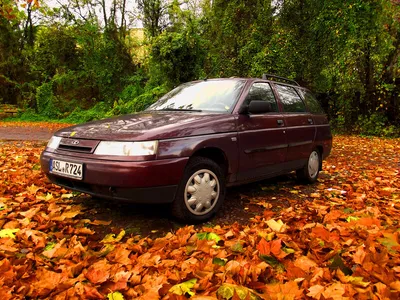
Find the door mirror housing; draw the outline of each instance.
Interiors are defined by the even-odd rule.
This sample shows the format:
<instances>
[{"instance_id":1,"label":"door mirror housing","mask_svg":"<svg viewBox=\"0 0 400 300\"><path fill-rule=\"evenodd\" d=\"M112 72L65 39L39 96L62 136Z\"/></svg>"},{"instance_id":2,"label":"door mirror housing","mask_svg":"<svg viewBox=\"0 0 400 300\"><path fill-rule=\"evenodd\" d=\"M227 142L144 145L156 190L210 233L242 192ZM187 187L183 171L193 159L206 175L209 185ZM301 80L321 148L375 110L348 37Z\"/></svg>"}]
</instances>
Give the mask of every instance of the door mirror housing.
<instances>
[{"instance_id":1,"label":"door mirror housing","mask_svg":"<svg viewBox=\"0 0 400 300\"><path fill-rule=\"evenodd\" d=\"M254 114L259 114L271 112L273 111L272 108L271 103L261 100L252 100L249 104L247 108L247 113Z\"/></svg>"}]
</instances>

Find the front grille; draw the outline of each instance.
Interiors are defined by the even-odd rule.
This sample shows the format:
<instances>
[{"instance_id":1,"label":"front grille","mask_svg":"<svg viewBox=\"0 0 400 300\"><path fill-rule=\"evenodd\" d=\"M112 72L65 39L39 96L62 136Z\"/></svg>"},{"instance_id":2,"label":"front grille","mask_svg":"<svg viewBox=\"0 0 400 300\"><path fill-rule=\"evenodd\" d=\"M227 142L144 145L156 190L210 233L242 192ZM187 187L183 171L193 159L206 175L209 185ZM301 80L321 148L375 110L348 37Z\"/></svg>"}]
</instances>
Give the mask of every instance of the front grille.
<instances>
[{"instance_id":1,"label":"front grille","mask_svg":"<svg viewBox=\"0 0 400 300\"><path fill-rule=\"evenodd\" d=\"M95 149L99 143L99 141L95 140L80 139L68 138L62 138L59 145L58 150L69 151L84 153L93 153Z\"/></svg>"},{"instance_id":2,"label":"front grille","mask_svg":"<svg viewBox=\"0 0 400 300\"><path fill-rule=\"evenodd\" d=\"M62 150L71 151L82 152L87 153L91 153L92 151L92 147L84 147L80 146L64 145L60 144L58 148L58 149Z\"/></svg>"}]
</instances>

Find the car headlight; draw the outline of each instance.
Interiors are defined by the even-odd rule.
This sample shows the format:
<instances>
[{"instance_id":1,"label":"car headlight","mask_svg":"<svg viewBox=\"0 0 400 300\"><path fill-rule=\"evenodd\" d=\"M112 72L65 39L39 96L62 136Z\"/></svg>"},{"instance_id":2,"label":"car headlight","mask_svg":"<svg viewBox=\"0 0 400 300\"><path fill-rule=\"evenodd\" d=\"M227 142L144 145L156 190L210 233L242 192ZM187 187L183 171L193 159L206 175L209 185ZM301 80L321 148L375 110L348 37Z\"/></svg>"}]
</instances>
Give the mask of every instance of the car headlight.
<instances>
[{"instance_id":1,"label":"car headlight","mask_svg":"<svg viewBox=\"0 0 400 300\"><path fill-rule=\"evenodd\" d=\"M105 141L101 141L93 154L100 155L127 156L142 156L153 155L157 153L158 141L133 142L127 142Z\"/></svg>"},{"instance_id":2,"label":"car headlight","mask_svg":"<svg viewBox=\"0 0 400 300\"><path fill-rule=\"evenodd\" d=\"M47 147L53 149L57 149L59 145L62 138L61 137L53 136L52 136L49 141L47 145Z\"/></svg>"}]
</instances>

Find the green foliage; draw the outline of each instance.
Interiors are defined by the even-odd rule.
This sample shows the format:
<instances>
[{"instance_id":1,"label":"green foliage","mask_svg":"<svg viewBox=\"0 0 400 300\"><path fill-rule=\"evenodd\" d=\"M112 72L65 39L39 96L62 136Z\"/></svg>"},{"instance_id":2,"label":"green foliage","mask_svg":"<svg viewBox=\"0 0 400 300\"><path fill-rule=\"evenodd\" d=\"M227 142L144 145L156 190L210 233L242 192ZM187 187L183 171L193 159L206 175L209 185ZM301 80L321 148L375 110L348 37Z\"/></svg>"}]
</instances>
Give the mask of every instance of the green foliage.
<instances>
[{"instance_id":1,"label":"green foliage","mask_svg":"<svg viewBox=\"0 0 400 300\"><path fill-rule=\"evenodd\" d=\"M289 53L296 52L294 40L294 36L289 32L282 31L275 33L271 38L266 46L254 56L250 74L254 77L259 77L262 73L275 74L279 74L282 76L293 79L296 78L295 58L285 54Z\"/></svg>"},{"instance_id":2,"label":"green foliage","mask_svg":"<svg viewBox=\"0 0 400 300\"><path fill-rule=\"evenodd\" d=\"M146 86L143 93L131 98L130 100L124 101L124 99L120 99L119 101L115 102L112 110L107 115L112 115L127 114L137 112L145 109L157 100L169 90L164 86L158 86L156 87ZM127 89L131 88L136 91L134 87L128 85ZM125 91L121 94L125 95Z\"/></svg>"},{"instance_id":3,"label":"green foliage","mask_svg":"<svg viewBox=\"0 0 400 300\"><path fill-rule=\"evenodd\" d=\"M48 120L48 118L44 116L38 115L34 109L30 108L26 108L17 118L18 120L25 121L43 121Z\"/></svg>"},{"instance_id":4,"label":"green foliage","mask_svg":"<svg viewBox=\"0 0 400 300\"><path fill-rule=\"evenodd\" d=\"M58 118L60 116L60 112L56 105L57 104L57 100L53 94L53 83L51 80L50 82L46 82L37 88L36 96L37 110L38 114L45 117L45 118L54 119Z\"/></svg>"},{"instance_id":5,"label":"green foliage","mask_svg":"<svg viewBox=\"0 0 400 300\"><path fill-rule=\"evenodd\" d=\"M20 30L16 30L17 19L8 20L0 14L0 103L4 103L17 104L21 91L19 85L18 79L23 78L25 74L24 72L22 52L20 48L20 41L22 37L22 34ZM14 7L13 3L8 0L0 6L0 12L10 4L9 8ZM12 13L16 13L15 9Z\"/></svg>"},{"instance_id":6,"label":"green foliage","mask_svg":"<svg viewBox=\"0 0 400 300\"><path fill-rule=\"evenodd\" d=\"M112 30L102 33L96 24L87 23L76 29L76 37L79 50L80 59L79 72L82 78L81 84L88 96L105 102L111 105L117 98L119 93L123 88L123 81L134 72L135 68L124 44L118 37L115 31Z\"/></svg>"},{"instance_id":7,"label":"green foliage","mask_svg":"<svg viewBox=\"0 0 400 300\"><path fill-rule=\"evenodd\" d=\"M39 27L36 34L36 38L33 49L28 49L26 55L31 59L30 68L32 73L36 75L42 80L48 80L57 74L65 73L67 70L76 69L79 63L76 48L76 40L73 35L73 31L71 29L63 27L59 24L56 23L48 27L43 26Z\"/></svg>"},{"instance_id":8,"label":"green foliage","mask_svg":"<svg viewBox=\"0 0 400 300\"><path fill-rule=\"evenodd\" d=\"M375 136L394 137L399 136L400 132L399 129L392 125L389 125L388 118L384 114L380 113L374 113L369 116L359 116L355 128L357 132L363 135L371 136Z\"/></svg>"},{"instance_id":9,"label":"green foliage","mask_svg":"<svg viewBox=\"0 0 400 300\"><path fill-rule=\"evenodd\" d=\"M209 68L209 73L214 76L246 76L250 75L255 56L265 48L273 32L272 21L273 23L273 10L271 6L271 1L247 0L236 0L232 1L224 0L215 0L206 9L205 24L205 35L208 41L209 51L212 57L213 62ZM258 78L262 74L257 74Z\"/></svg>"},{"instance_id":10,"label":"green foliage","mask_svg":"<svg viewBox=\"0 0 400 300\"><path fill-rule=\"evenodd\" d=\"M149 84L146 88L145 85L146 77L144 76L146 75L141 72L139 72L127 79L125 83L126 85L125 87L119 95L119 100L123 102L128 102L139 96L144 93L147 88L148 90L150 85Z\"/></svg>"},{"instance_id":11,"label":"green foliage","mask_svg":"<svg viewBox=\"0 0 400 300\"><path fill-rule=\"evenodd\" d=\"M147 32L150 37L154 37L161 33L163 29L166 25L168 21L166 17L166 3L161 0L137 0L138 7L142 14L142 18L143 24Z\"/></svg>"},{"instance_id":12,"label":"green foliage","mask_svg":"<svg viewBox=\"0 0 400 300\"><path fill-rule=\"evenodd\" d=\"M65 118L61 121L68 123L81 123L90 121L97 120L104 118L107 116L108 107L107 106L104 102L101 102L97 103L92 107L86 110L83 109L79 107L77 107Z\"/></svg>"},{"instance_id":13,"label":"green foliage","mask_svg":"<svg viewBox=\"0 0 400 300\"><path fill-rule=\"evenodd\" d=\"M359 115L367 115L378 107L389 107L394 111L398 112L399 107L394 105L392 97L394 91L386 92L384 97L378 96L389 82L393 80L393 72L386 67L393 63L393 54L400 51L393 48L399 35L398 20L394 22L393 15L398 9L388 1L362 1L331 2L320 11L313 26L315 34L319 36L325 36L325 47L320 47L321 63L320 72L330 84L324 86L337 94L337 112L345 119L345 123L349 125L357 121ZM395 121L395 115L388 113L391 122Z\"/></svg>"},{"instance_id":14,"label":"green foliage","mask_svg":"<svg viewBox=\"0 0 400 300\"><path fill-rule=\"evenodd\" d=\"M155 39L152 45L151 54L151 59L153 75L159 78L160 82L165 82L171 87L183 82L185 82L197 79L204 61L205 57L203 42L202 38L194 30L194 28L187 28L180 32L164 32Z\"/></svg>"}]
</instances>

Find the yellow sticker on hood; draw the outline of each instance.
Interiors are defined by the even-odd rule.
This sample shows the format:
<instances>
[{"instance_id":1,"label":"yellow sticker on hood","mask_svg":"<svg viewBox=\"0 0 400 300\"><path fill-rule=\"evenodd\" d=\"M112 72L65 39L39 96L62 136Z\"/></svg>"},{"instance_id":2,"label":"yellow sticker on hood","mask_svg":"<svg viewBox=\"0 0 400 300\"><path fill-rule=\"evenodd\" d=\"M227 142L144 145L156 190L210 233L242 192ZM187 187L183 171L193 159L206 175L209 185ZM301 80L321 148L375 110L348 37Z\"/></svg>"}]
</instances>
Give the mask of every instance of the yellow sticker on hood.
<instances>
[{"instance_id":1,"label":"yellow sticker on hood","mask_svg":"<svg viewBox=\"0 0 400 300\"><path fill-rule=\"evenodd\" d=\"M76 133L74 130L72 133L71 131L70 137L73 137Z\"/></svg>"}]
</instances>

